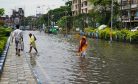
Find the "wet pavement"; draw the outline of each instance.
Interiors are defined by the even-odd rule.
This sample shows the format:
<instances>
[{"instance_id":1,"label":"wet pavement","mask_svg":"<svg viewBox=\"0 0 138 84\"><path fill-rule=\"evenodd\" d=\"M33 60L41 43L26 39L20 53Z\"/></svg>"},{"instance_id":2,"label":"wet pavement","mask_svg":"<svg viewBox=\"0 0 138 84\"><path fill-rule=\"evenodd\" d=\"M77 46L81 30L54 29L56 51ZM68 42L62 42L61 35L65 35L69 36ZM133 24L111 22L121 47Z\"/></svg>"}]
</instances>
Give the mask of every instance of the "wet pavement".
<instances>
[{"instance_id":1,"label":"wet pavement","mask_svg":"<svg viewBox=\"0 0 138 84\"><path fill-rule=\"evenodd\" d=\"M26 53L27 60L30 64L34 72L39 80L42 84L138 84L138 51L138 45L134 45L126 43L114 42L111 43L107 41L103 41L94 39L89 39L89 47L87 53L87 55L85 59L80 58L77 54L77 40L64 38L62 35L57 35L47 34L41 33L37 31L25 31L24 34L25 40L24 38L25 46L25 52L28 52L29 50L28 34L31 32L35 35L37 39L36 44L37 44L38 54L36 54L34 50L30 53Z\"/></svg>"},{"instance_id":2,"label":"wet pavement","mask_svg":"<svg viewBox=\"0 0 138 84\"><path fill-rule=\"evenodd\" d=\"M33 73L32 74L32 70L28 64L25 56L24 52L21 52L21 56L17 56L15 52L15 44L14 42L10 44L8 52L4 66L4 68L2 74L0 78L0 84L37 84L36 78L35 77Z\"/></svg>"}]
</instances>

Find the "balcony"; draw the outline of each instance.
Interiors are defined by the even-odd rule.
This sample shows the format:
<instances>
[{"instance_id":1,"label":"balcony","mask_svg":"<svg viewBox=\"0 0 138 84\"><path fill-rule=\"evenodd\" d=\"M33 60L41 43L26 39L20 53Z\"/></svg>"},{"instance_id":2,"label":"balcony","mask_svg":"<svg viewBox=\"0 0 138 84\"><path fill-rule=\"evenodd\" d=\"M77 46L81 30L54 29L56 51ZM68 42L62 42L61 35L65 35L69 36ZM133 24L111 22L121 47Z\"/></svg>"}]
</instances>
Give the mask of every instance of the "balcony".
<instances>
[{"instance_id":1,"label":"balcony","mask_svg":"<svg viewBox=\"0 0 138 84\"><path fill-rule=\"evenodd\" d=\"M137 9L138 8L138 4L131 4L131 9ZM130 5L128 4L124 6L121 8L124 10L130 9Z\"/></svg>"},{"instance_id":2,"label":"balcony","mask_svg":"<svg viewBox=\"0 0 138 84\"><path fill-rule=\"evenodd\" d=\"M131 20L131 22L138 22L138 17L133 17L132 15ZM122 20L124 22L130 22L130 18L128 17L123 17Z\"/></svg>"},{"instance_id":3,"label":"balcony","mask_svg":"<svg viewBox=\"0 0 138 84\"><path fill-rule=\"evenodd\" d=\"M134 20L137 21L138 21L138 17L134 17Z\"/></svg>"}]
</instances>

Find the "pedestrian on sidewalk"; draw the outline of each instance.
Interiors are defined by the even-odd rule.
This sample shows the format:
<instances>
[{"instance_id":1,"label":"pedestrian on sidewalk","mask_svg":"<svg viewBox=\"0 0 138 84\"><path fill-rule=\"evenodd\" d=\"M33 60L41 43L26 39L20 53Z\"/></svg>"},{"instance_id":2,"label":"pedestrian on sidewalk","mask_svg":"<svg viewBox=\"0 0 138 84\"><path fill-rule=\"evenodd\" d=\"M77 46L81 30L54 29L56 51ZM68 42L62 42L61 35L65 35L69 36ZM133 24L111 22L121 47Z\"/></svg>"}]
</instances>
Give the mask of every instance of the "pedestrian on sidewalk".
<instances>
[{"instance_id":1,"label":"pedestrian on sidewalk","mask_svg":"<svg viewBox=\"0 0 138 84\"><path fill-rule=\"evenodd\" d=\"M15 39L16 52L16 55L20 56L21 44L21 43L23 40L23 35L22 30L19 29L19 25L16 25L16 30L13 31L13 36Z\"/></svg>"},{"instance_id":2,"label":"pedestrian on sidewalk","mask_svg":"<svg viewBox=\"0 0 138 84\"><path fill-rule=\"evenodd\" d=\"M79 50L78 51L80 56L84 57L84 59L86 55L87 43L86 36L82 36L81 40L80 41Z\"/></svg>"},{"instance_id":3,"label":"pedestrian on sidewalk","mask_svg":"<svg viewBox=\"0 0 138 84\"><path fill-rule=\"evenodd\" d=\"M30 42L30 48L29 53L31 53L33 47L35 50L37 54L38 52L36 46L35 40L36 42L36 37L31 33L29 34Z\"/></svg>"}]
</instances>

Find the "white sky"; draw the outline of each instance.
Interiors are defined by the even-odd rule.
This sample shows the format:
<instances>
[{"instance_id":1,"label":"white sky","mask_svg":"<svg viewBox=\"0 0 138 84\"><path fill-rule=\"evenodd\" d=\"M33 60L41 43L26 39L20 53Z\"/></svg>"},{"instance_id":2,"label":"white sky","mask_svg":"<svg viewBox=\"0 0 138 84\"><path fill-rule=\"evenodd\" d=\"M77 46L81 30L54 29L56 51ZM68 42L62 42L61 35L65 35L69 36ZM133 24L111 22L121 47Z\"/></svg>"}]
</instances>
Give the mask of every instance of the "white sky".
<instances>
[{"instance_id":1,"label":"white sky","mask_svg":"<svg viewBox=\"0 0 138 84\"><path fill-rule=\"evenodd\" d=\"M25 16L36 15L36 13L42 12L40 13L46 13L48 9L48 7L51 9L57 8L65 4L65 0L0 0L0 8L4 8L5 10L5 14L7 15L11 15L12 13L12 9L16 9L17 10L19 8L23 8L25 11ZM40 6L40 8L37 7Z\"/></svg>"}]
</instances>

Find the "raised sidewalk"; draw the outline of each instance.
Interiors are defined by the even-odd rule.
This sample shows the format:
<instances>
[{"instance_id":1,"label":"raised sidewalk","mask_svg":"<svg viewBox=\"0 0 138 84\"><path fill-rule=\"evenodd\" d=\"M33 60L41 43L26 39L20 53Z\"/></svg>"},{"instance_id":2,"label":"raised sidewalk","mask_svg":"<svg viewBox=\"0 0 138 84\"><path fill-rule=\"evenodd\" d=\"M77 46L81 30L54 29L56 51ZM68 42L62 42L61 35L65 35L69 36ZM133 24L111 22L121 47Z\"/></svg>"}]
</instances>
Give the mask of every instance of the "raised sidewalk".
<instances>
[{"instance_id":1,"label":"raised sidewalk","mask_svg":"<svg viewBox=\"0 0 138 84\"><path fill-rule=\"evenodd\" d=\"M28 64L25 56L23 52L21 52L21 56L16 55L15 52L15 48L14 44L15 46L14 41L12 44L11 42L9 49L6 60L4 67L3 72L0 79L0 84L37 84L37 82L32 72L30 66L29 68L29 64Z\"/></svg>"}]
</instances>

